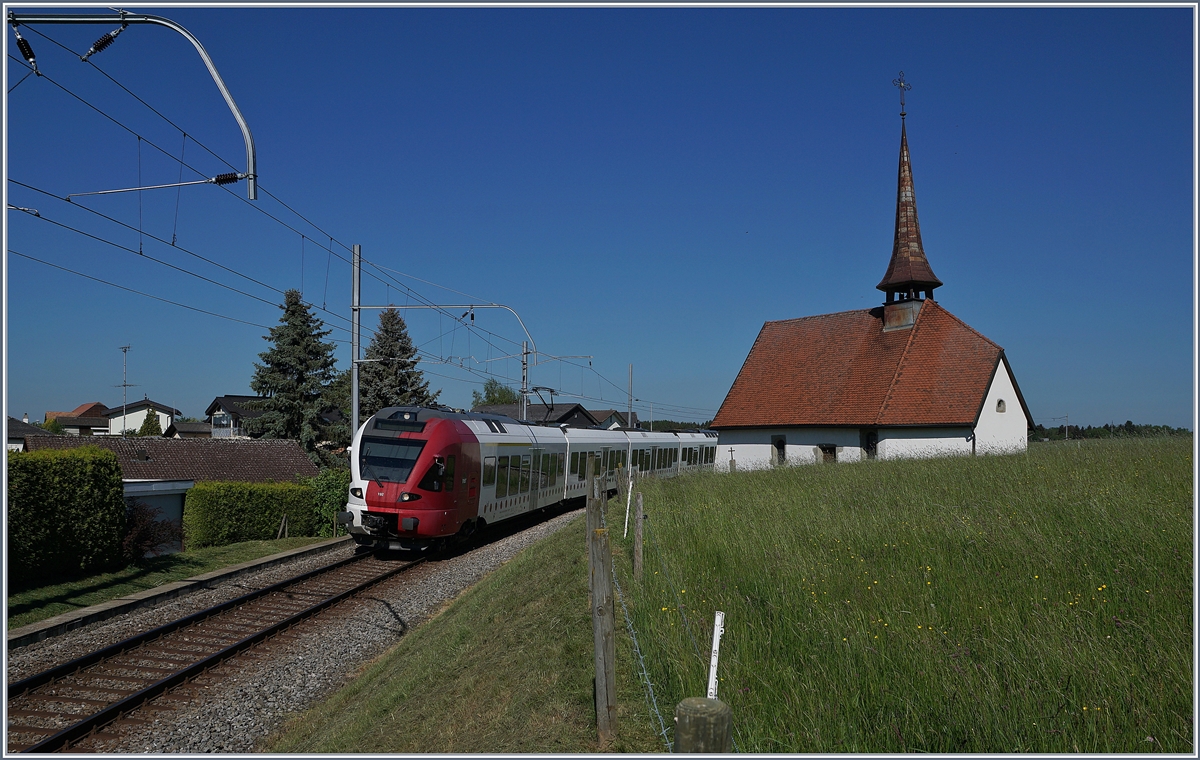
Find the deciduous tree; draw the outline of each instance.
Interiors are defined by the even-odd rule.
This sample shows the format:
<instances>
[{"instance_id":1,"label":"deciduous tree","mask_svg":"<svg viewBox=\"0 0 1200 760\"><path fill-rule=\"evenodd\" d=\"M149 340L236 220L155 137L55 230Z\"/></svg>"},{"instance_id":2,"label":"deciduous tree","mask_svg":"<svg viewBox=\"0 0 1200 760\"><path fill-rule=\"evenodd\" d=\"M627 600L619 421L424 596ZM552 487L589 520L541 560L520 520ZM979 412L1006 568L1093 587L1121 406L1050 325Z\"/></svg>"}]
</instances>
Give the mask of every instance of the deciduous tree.
<instances>
[{"instance_id":1,"label":"deciduous tree","mask_svg":"<svg viewBox=\"0 0 1200 760\"><path fill-rule=\"evenodd\" d=\"M472 408L490 405L515 404L520 402L520 396L519 392L502 384L492 377L485 382L482 395L477 391L472 391Z\"/></svg>"}]
</instances>

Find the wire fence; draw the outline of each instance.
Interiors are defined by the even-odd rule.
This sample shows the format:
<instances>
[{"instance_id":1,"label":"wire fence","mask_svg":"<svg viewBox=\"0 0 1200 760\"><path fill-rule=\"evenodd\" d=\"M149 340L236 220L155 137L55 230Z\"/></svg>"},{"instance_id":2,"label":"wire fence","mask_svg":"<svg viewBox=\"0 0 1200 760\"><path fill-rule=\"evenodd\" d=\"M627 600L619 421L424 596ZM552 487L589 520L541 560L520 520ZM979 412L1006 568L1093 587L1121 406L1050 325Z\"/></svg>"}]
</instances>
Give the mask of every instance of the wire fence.
<instances>
[{"instance_id":1,"label":"wire fence","mask_svg":"<svg viewBox=\"0 0 1200 760\"><path fill-rule=\"evenodd\" d=\"M674 744L668 733L667 724L659 709L652 681L633 621L625 601L625 595L619 581L616 562L612 564L613 580L625 619L626 625L634 650L637 662L637 677L642 682L648 707L659 725L659 732L669 753L674 751ZM698 661L702 662L706 661L694 633L681 595L665 560L665 554L659 546L652 530L644 522L643 532L648 534L658 556L663 575L674 591L677 606ZM607 528L606 510L600 509L601 527ZM742 752L735 737L733 742L734 752Z\"/></svg>"}]
</instances>

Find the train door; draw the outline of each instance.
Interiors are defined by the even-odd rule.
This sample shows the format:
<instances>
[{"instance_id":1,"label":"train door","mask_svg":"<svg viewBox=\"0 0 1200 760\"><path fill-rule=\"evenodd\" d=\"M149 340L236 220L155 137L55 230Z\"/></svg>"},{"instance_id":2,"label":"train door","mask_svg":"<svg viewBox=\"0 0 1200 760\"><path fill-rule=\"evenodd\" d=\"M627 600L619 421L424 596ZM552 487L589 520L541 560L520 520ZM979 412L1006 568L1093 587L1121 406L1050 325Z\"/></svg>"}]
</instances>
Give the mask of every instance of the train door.
<instances>
[{"instance_id":1,"label":"train door","mask_svg":"<svg viewBox=\"0 0 1200 760\"><path fill-rule=\"evenodd\" d=\"M539 477L542 448L536 446L531 449L532 460L531 461L530 484L529 488L530 492L528 508L531 510L537 509L539 505L540 487L540 477Z\"/></svg>"}]
</instances>

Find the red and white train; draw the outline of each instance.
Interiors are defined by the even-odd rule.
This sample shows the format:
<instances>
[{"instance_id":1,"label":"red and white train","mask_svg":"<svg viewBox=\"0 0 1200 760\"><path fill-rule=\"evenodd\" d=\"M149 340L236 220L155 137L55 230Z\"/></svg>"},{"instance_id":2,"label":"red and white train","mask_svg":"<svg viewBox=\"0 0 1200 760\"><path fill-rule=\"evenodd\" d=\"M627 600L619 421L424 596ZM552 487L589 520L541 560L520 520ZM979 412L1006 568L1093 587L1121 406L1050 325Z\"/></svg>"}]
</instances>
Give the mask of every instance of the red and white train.
<instances>
[{"instance_id":1,"label":"red and white train","mask_svg":"<svg viewBox=\"0 0 1200 760\"><path fill-rule=\"evenodd\" d=\"M713 467L716 451L716 432L649 432L638 429L605 429L538 426L493 414L453 412L439 408L393 407L381 410L365 422L356 433L350 452L352 475L347 509L338 515L358 544L381 549L425 549L452 537L469 535L478 528L586 495L585 479L589 460L611 491L629 471L667 475Z\"/></svg>"}]
</instances>

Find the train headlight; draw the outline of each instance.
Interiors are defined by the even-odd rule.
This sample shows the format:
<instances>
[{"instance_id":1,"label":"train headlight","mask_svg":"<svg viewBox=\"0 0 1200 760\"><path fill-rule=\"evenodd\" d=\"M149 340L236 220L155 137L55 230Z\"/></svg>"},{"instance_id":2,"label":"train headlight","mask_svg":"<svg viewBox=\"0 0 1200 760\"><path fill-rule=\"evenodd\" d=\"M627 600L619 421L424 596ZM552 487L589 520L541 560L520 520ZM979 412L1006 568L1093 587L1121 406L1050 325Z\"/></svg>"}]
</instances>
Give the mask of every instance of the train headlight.
<instances>
[{"instance_id":1,"label":"train headlight","mask_svg":"<svg viewBox=\"0 0 1200 760\"><path fill-rule=\"evenodd\" d=\"M421 498L419 494L417 494L406 492L402 492L399 497L399 501L404 502L408 502L418 500Z\"/></svg>"},{"instance_id":2,"label":"train headlight","mask_svg":"<svg viewBox=\"0 0 1200 760\"><path fill-rule=\"evenodd\" d=\"M363 498L363 489L356 487L352 487L354 488L350 488L350 495L355 498Z\"/></svg>"}]
</instances>

